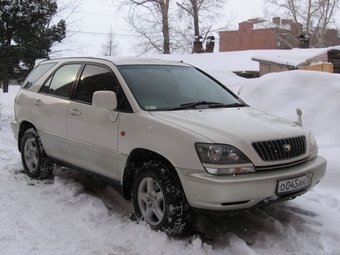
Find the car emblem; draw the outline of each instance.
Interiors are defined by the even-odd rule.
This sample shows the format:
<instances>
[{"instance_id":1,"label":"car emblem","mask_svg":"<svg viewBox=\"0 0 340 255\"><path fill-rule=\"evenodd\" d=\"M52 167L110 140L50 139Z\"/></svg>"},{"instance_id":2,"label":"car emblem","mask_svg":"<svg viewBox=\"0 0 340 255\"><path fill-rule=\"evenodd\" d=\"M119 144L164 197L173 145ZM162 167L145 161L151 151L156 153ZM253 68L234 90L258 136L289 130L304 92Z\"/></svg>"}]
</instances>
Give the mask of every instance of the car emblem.
<instances>
[{"instance_id":1,"label":"car emblem","mask_svg":"<svg viewBox=\"0 0 340 255\"><path fill-rule=\"evenodd\" d=\"M292 149L290 144L286 144L283 146L285 151L288 152L292 151L290 150Z\"/></svg>"}]
</instances>

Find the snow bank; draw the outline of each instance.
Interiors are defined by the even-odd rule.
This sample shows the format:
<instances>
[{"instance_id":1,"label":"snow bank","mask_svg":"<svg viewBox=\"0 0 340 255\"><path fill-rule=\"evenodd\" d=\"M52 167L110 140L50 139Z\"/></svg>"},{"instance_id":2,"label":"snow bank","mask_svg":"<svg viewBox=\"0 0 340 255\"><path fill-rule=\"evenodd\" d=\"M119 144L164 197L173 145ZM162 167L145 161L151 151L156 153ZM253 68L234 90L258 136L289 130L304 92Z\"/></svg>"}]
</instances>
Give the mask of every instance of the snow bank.
<instances>
[{"instance_id":1,"label":"snow bank","mask_svg":"<svg viewBox=\"0 0 340 255\"><path fill-rule=\"evenodd\" d=\"M20 86L11 85L8 93L3 93L3 91L4 90L0 89L0 120L14 117L14 110L13 106L14 102L14 99L16 95L18 90L19 90Z\"/></svg>"},{"instance_id":2,"label":"snow bank","mask_svg":"<svg viewBox=\"0 0 340 255\"><path fill-rule=\"evenodd\" d=\"M240 97L250 105L261 110L266 111L293 121L297 121L296 109L301 108L303 112L303 125L313 132L320 146L328 146L340 148L340 139L333 139L340 136L340 115L338 112L340 108L340 74L331 74L319 72L303 71L289 71L287 72L275 73L267 74L259 79L247 80L244 82L241 90Z\"/></svg>"}]
</instances>

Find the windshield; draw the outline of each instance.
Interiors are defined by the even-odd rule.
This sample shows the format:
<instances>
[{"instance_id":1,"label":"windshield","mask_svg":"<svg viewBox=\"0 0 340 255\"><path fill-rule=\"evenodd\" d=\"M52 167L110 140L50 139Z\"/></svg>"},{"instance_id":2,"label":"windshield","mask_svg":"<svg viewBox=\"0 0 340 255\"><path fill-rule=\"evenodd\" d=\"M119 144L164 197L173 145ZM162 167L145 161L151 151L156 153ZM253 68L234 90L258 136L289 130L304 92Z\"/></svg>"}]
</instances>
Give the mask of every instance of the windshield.
<instances>
[{"instance_id":1,"label":"windshield","mask_svg":"<svg viewBox=\"0 0 340 255\"><path fill-rule=\"evenodd\" d=\"M142 109L149 111L158 111L192 109L202 108L238 106L244 106L243 102L228 91L225 87L193 67L173 66L162 66L148 65L142 66L117 66L138 103Z\"/></svg>"}]
</instances>

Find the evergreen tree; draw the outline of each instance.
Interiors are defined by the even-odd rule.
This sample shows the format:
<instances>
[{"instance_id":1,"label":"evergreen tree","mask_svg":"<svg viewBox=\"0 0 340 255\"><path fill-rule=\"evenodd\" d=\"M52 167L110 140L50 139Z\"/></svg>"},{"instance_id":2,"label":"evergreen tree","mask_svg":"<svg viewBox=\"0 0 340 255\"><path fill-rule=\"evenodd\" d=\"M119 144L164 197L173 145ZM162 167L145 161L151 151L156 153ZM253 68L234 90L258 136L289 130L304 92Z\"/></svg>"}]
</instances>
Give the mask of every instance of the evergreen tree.
<instances>
[{"instance_id":1,"label":"evergreen tree","mask_svg":"<svg viewBox=\"0 0 340 255\"><path fill-rule=\"evenodd\" d=\"M35 60L41 58L48 58L53 43L59 42L65 38L66 25L64 20L60 20L57 24L53 25L50 24L53 17L56 13L58 8L56 0L0 0L0 80L3 84L3 91L7 93L9 80L25 77L30 70L34 67Z\"/></svg>"}]
</instances>

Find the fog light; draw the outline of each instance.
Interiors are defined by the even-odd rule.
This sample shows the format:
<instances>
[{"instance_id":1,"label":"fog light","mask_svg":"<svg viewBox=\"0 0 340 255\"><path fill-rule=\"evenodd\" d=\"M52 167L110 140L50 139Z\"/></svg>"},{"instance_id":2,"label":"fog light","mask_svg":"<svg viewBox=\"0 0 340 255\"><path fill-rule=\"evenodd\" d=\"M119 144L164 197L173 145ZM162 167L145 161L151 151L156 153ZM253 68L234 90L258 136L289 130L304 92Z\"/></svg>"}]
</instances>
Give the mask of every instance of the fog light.
<instances>
[{"instance_id":1,"label":"fog light","mask_svg":"<svg viewBox=\"0 0 340 255\"><path fill-rule=\"evenodd\" d=\"M255 172L255 168L251 166L246 166L248 167L239 167L223 168L219 168L205 167L206 171L211 174L216 175L227 175L240 174L253 173Z\"/></svg>"}]
</instances>

